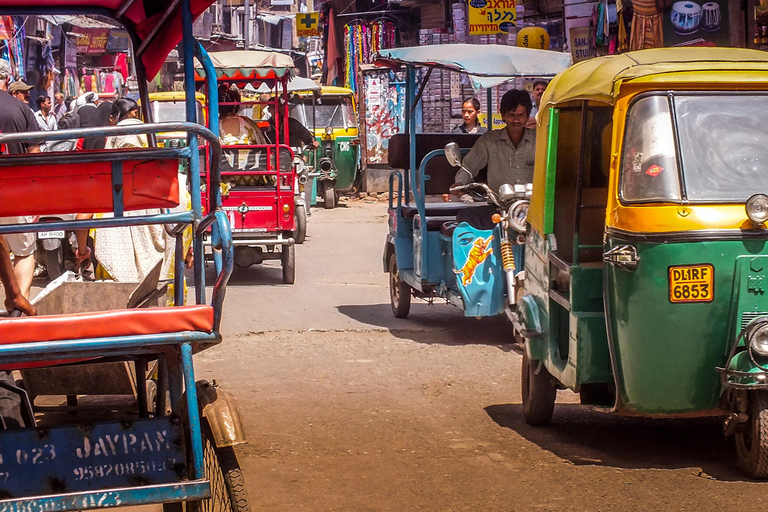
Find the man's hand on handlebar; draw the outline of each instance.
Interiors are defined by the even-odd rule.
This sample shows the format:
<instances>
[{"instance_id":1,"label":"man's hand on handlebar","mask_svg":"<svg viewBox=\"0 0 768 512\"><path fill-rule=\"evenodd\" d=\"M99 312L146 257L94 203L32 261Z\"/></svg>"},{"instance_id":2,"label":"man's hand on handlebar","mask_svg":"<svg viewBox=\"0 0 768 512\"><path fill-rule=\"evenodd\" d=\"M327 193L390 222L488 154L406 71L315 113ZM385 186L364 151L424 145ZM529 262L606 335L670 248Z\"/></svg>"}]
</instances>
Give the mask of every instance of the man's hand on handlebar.
<instances>
[{"instance_id":1,"label":"man's hand on handlebar","mask_svg":"<svg viewBox=\"0 0 768 512\"><path fill-rule=\"evenodd\" d=\"M468 184L454 183L450 188L451 194L459 198L461 202L469 203L474 202L474 200L471 195L467 194L465 191L470 189L472 184L466 185Z\"/></svg>"}]
</instances>

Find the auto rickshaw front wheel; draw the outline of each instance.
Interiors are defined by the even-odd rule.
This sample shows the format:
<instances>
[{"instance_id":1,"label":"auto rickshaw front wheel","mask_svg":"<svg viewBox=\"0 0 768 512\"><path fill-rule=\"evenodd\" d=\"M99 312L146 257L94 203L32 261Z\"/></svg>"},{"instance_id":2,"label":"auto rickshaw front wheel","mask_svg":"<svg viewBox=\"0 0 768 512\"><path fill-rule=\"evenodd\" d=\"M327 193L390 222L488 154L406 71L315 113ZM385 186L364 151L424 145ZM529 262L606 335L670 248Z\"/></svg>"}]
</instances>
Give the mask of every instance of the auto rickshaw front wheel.
<instances>
[{"instance_id":1,"label":"auto rickshaw front wheel","mask_svg":"<svg viewBox=\"0 0 768 512\"><path fill-rule=\"evenodd\" d=\"M768 479L768 391L750 391L748 397L749 420L735 434L736 447L739 460L746 473L752 478L759 479Z\"/></svg>"},{"instance_id":2,"label":"auto rickshaw front wheel","mask_svg":"<svg viewBox=\"0 0 768 512\"><path fill-rule=\"evenodd\" d=\"M411 286L400 279L395 253L393 252L390 257L389 263L390 285L390 292L391 306L393 313L396 318L406 318L409 313L411 301Z\"/></svg>"},{"instance_id":3,"label":"auto rickshaw front wheel","mask_svg":"<svg viewBox=\"0 0 768 512\"><path fill-rule=\"evenodd\" d=\"M305 207L302 205L297 205L295 209L295 224L294 239L296 244L301 244L305 241L307 229L307 213Z\"/></svg>"},{"instance_id":4,"label":"auto rickshaw front wheel","mask_svg":"<svg viewBox=\"0 0 768 512\"><path fill-rule=\"evenodd\" d=\"M521 380L522 396L522 407L526 423L533 426L543 426L549 423L553 414L557 390L553 377L539 361L530 360L524 351L522 362Z\"/></svg>"},{"instance_id":5,"label":"auto rickshaw front wheel","mask_svg":"<svg viewBox=\"0 0 768 512\"><path fill-rule=\"evenodd\" d=\"M324 209L331 209L335 208L337 201L338 197L335 188L332 184L324 184L323 187Z\"/></svg>"},{"instance_id":6,"label":"auto rickshaw front wheel","mask_svg":"<svg viewBox=\"0 0 768 512\"><path fill-rule=\"evenodd\" d=\"M288 284L294 284L295 280L295 246L291 244L292 245L283 245L281 252L282 276L283 283Z\"/></svg>"}]
</instances>

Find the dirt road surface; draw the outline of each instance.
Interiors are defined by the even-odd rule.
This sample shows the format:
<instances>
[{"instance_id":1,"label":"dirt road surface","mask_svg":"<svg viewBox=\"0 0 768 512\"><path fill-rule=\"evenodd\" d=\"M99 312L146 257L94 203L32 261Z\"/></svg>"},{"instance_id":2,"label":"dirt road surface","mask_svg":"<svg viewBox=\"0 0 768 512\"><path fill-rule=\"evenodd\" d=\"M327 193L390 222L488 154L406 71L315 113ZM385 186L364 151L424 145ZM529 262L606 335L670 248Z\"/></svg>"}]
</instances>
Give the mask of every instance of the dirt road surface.
<instances>
[{"instance_id":1,"label":"dirt road surface","mask_svg":"<svg viewBox=\"0 0 768 512\"><path fill-rule=\"evenodd\" d=\"M249 442L237 449L246 478L252 511L509 511L524 510L591 511L704 510L763 509L768 503L767 484L747 480L738 470L733 442L723 439L718 419L652 420L612 416L576 405L577 396L561 391L552 424L544 428L527 427L522 418L520 390L521 355L513 349L508 328L501 319L468 319L452 306L415 303L407 320L394 319L390 311L386 276L382 271L381 256L386 230L386 205L354 201L334 210L313 209L307 243L297 248L297 284L280 285L280 269L274 264L235 270L225 305L224 343L196 357L197 378L213 379L238 397Z\"/></svg>"}]
</instances>

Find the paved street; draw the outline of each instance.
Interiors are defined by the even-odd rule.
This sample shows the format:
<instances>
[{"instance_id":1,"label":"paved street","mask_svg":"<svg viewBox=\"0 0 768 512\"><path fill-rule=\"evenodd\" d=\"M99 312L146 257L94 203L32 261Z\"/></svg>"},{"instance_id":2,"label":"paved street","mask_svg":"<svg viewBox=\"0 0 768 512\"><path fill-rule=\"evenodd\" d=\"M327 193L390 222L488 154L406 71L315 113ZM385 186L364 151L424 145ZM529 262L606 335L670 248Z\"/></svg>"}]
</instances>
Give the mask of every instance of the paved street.
<instances>
[{"instance_id":1,"label":"paved street","mask_svg":"<svg viewBox=\"0 0 768 512\"><path fill-rule=\"evenodd\" d=\"M732 441L724 441L718 419L654 420L615 417L575 405L578 397L569 392L560 392L552 426L537 429L527 426L522 419L519 372L521 358L508 342L510 333L501 319L468 319L452 306L415 303L407 320L396 320L390 312L386 273L382 273L381 256L386 230L386 204L355 201L335 210L313 209L306 244L298 246L296 285L282 285L278 264L234 270L225 306L224 343L196 357L197 378L214 379L237 395L250 443L238 448L253 510L366 511L652 510L723 510L745 502L758 510L767 503L766 484L747 481L738 469Z\"/></svg>"}]
</instances>

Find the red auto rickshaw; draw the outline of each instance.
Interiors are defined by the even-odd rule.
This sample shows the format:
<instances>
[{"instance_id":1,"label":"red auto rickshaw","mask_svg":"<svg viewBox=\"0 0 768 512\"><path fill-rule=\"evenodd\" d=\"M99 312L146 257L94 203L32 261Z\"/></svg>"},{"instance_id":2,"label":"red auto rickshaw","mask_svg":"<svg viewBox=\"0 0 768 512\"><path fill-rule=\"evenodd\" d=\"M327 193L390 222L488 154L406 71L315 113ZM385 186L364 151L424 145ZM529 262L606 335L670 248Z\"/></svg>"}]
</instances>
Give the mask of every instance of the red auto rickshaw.
<instances>
[{"instance_id":1,"label":"red auto rickshaw","mask_svg":"<svg viewBox=\"0 0 768 512\"><path fill-rule=\"evenodd\" d=\"M267 101L245 100L218 103L222 109L234 106L240 109L238 116L249 129L267 129L270 125L245 114L246 110L267 111L272 115L273 141L254 143L254 136L240 139L222 139L222 157L220 166L222 177L222 206L230 221L235 249L235 264L240 267L247 267L268 260L280 260L282 267L282 281L288 285L295 282L295 220L294 187L297 179L293 152L288 143L289 133L288 128L287 83L297 73L293 61L289 56L277 52L257 51L227 51L209 53L217 75L218 87L235 85L242 91L249 84L255 89L264 83L277 92ZM225 118L210 109L211 130L218 134L219 121ZM203 81L206 75L200 66L196 71L196 80ZM209 99L215 91L207 91L205 95Z\"/></svg>"}]
</instances>

